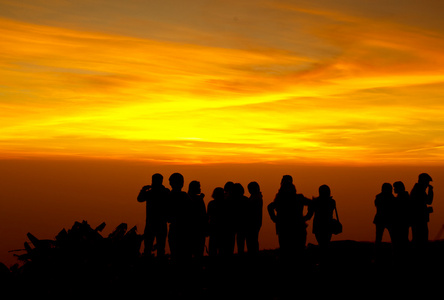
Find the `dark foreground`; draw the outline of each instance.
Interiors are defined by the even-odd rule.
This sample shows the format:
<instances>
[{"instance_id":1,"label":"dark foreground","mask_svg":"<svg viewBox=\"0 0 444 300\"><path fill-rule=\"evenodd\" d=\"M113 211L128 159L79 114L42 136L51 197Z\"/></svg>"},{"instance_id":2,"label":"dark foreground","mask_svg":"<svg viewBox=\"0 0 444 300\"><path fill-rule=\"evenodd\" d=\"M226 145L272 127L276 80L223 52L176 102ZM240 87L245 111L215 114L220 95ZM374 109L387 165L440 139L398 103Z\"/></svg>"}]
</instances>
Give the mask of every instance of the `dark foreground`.
<instances>
[{"instance_id":1,"label":"dark foreground","mask_svg":"<svg viewBox=\"0 0 444 300\"><path fill-rule=\"evenodd\" d=\"M227 258L211 258L206 256L201 260L180 264L169 259L146 258L139 253L141 238L133 231L126 232L126 227L103 239L97 232L97 228L82 236L74 235L75 231L65 232L54 241L40 241L29 235L36 247L27 247L28 252L20 257L24 262L9 269L3 265L0 271L0 282L2 295L18 298L46 296L50 298L91 297L130 299L134 298L155 299L294 299L302 297L380 297L395 297L419 295L423 297L440 295L444 277L444 241L431 241L422 255L416 255L411 250L402 258L393 255L391 244L384 244L377 253L373 243L352 241L332 241L327 259L320 261L319 247L310 244L302 255L285 259L279 256L279 250L263 250L255 257L233 255Z\"/></svg>"},{"instance_id":2,"label":"dark foreground","mask_svg":"<svg viewBox=\"0 0 444 300\"><path fill-rule=\"evenodd\" d=\"M279 259L278 250L264 250L255 258L234 256L226 259L212 259L205 257L201 263L193 262L189 264L180 265L167 260L148 259L141 257L133 261L103 264L91 262L87 265L79 262L75 264L49 265L29 264L19 269L3 272L2 293L17 297L31 297L44 296L65 298L71 296L84 297L115 297L157 299L291 299L303 296L323 297L327 295L350 296L405 296L420 293L424 296L440 294L444 278L443 267L444 242L440 241L430 243L429 254L423 262L407 261L399 265L393 262L389 244L384 245L384 252L379 261L375 261L373 244L353 241L340 241L332 243L329 263L317 264L317 246L309 245L304 259L290 262Z\"/></svg>"}]
</instances>

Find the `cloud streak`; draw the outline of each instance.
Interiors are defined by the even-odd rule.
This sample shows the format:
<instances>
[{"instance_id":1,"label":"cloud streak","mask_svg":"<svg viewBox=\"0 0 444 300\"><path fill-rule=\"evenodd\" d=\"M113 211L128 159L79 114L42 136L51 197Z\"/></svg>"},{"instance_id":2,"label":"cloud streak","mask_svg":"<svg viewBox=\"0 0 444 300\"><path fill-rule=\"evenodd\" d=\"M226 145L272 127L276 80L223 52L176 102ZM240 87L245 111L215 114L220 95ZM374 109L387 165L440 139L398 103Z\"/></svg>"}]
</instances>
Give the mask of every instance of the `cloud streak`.
<instances>
[{"instance_id":1,"label":"cloud streak","mask_svg":"<svg viewBox=\"0 0 444 300\"><path fill-rule=\"evenodd\" d=\"M434 32L429 26L414 27L410 17L404 22L393 23L379 11L364 16L362 9L342 10L327 5L320 9L301 2L277 2L254 5L247 1L236 11L216 3L221 9L210 14L222 18L234 15L226 27L217 22L211 23L208 17L193 21L178 19L169 26L162 26L166 39L158 32L150 38L135 31L133 35L112 33L109 26L107 31L76 29L60 26L33 23L6 18L0 18L0 92L0 154L4 157L53 156L62 155L183 162L306 161L328 163L414 163L421 160L431 163L443 163L443 105L440 96L444 83L444 43L438 26ZM265 19L272 24L260 24L260 14L268 9ZM200 6L188 14L211 9L207 6ZM176 36L179 31L190 33L184 39ZM254 8L256 15L247 14L249 8ZM209 40L196 42L199 38L211 36ZM220 33L219 40L213 37L214 32ZM151 21L136 18L138 23ZM160 20L151 20L152 24L159 24Z\"/></svg>"}]
</instances>

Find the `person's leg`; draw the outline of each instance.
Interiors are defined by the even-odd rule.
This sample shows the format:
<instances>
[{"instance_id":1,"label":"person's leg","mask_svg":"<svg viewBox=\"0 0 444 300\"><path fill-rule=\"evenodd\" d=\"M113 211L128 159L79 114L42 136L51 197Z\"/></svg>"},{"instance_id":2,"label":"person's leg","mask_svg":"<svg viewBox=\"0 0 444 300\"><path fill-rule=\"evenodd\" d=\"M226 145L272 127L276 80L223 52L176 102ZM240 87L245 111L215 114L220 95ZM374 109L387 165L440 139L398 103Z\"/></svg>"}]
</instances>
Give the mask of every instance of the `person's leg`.
<instances>
[{"instance_id":1,"label":"person's leg","mask_svg":"<svg viewBox=\"0 0 444 300\"><path fill-rule=\"evenodd\" d=\"M144 235L144 255L147 256L151 256L153 249L153 247L155 236L152 226L151 227L148 223L145 228Z\"/></svg>"},{"instance_id":2,"label":"person's leg","mask_svg":"<svg viewBox=\"0 0 444 300\"><path fill-rule=\"evenodd\" d=\"M167 225L166 223L164 224L160 224L158 230L156 237L156 241L157 257L164 257L165 253L166 242L167 236Z\"/></svg>"}]
</instances>

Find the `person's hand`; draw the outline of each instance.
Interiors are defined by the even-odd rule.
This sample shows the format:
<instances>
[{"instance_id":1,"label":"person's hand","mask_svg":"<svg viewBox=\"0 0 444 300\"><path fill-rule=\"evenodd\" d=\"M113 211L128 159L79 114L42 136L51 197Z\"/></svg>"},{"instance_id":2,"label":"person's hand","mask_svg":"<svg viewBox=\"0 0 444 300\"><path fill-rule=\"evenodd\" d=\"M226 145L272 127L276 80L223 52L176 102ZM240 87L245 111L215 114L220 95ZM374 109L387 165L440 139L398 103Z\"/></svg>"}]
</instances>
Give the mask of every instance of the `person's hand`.
<instances>
[{"instance_id":1,"label":"person's hand","mask_svg":"<svg viewBox=\"0 0 444 300\"><path fill-rule=\"evenodd\" d=\"M151 187L151 185L145 185L147 186L143 186L141 190L145 191L150 189Z\"/></svg>"}]
</instances>

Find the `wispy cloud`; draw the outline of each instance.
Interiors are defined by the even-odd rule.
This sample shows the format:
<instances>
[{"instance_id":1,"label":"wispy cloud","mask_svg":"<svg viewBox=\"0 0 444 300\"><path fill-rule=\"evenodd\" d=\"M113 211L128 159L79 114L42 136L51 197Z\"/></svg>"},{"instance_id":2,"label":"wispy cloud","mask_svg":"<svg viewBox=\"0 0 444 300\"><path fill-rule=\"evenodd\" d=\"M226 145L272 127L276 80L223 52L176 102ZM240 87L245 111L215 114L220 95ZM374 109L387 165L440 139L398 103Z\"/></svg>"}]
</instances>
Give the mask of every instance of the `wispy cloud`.
<instances>
[{"instance_id":1,"label":"wispy cloud","mask_svg":"<svg viewBox=\"0 0 444 300\"><path fill-rule=\"evenodd\" d=\"M420 159L443 163L443 105L440 95L444 82L444 44L441 33L426 26L413 27L410 16L406 22L395 23L378 10L366 15L361 8L343 10L327 5L322 7L294 1L253 4L247 1L230 11L223 3L204 6L201 2L199 8L188 12L190 16L199 11L209 12L209 16L193 21L183 19L172 21L136 18L134 22L152 22L162 29L154 34L123 34L124 30L87 30L73 29L72 23L66 26L44 25L4 18L0 20L0 108L0 144L3 156L64 155L190 162L288 161L357 162L391 162L410 163ZM179 32L187 32L188 36L179 38ZM221 19L229 20L230 24L220 24ZM247 13L250 7L257 14ZM262 23L260 15L269 23Z\"/></svg>"}]
</instances>

